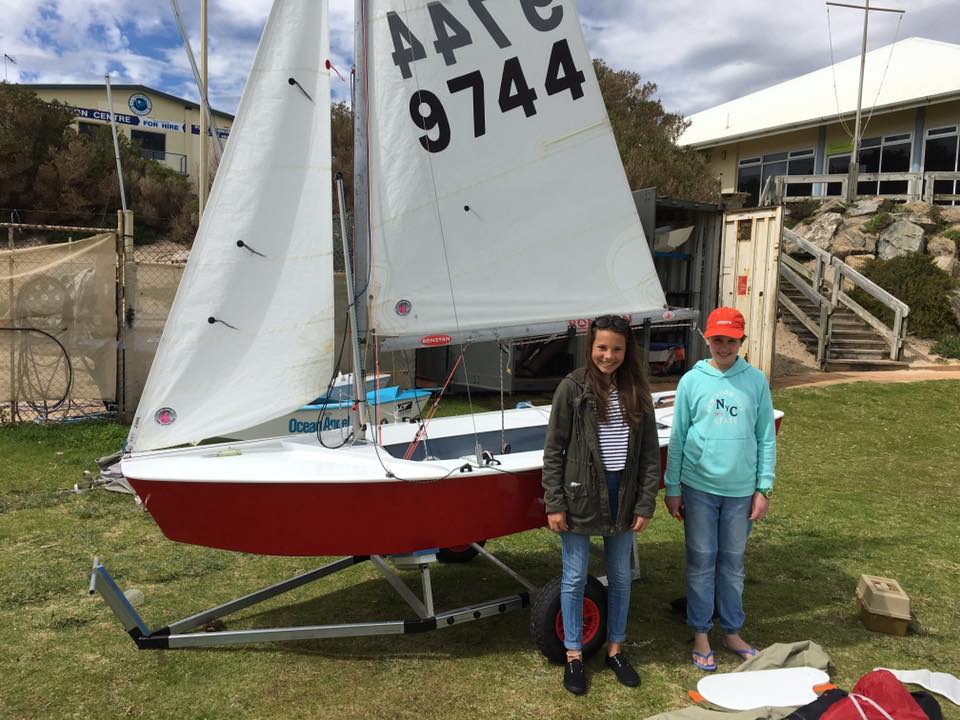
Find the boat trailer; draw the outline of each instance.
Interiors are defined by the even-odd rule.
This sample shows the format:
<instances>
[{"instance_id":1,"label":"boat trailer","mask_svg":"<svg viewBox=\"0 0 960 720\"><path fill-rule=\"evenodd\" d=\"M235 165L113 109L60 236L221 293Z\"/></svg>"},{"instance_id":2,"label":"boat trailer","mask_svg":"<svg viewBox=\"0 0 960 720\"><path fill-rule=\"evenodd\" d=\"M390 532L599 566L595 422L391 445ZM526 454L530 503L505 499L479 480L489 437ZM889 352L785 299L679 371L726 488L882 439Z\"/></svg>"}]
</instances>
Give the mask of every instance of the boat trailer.
<instances>
[{"instance_id":1,"label":"boat trailer","mask_svg":"<svg viewBox=\"0 0 960 720\"><path fill-rule=\"evenodd\" d=\"M562 628L559 618L559 577L540 589L513 570L478 543L471 543L470 549L490 561L523 586L527 591L450 610L435 611L430 566L437 558L437 550L387 556L396 569L419 571L422 591L422 601L407 585L382 555L347 556L316 569L285 580L156 629L151 629L144 621L130 600L97 557L93 561L89 585L89 594L99 593L140 650L186 649L261 642L275 642L419 633L447 628L526 607L531 604L531 593L536 599L534 614L531 623L535 641L545 656L555 662L561 662L562 639L554 636L553 628ZM235 630L202 629L206 627L215 628L214 621L364 562L371 562L416 615L417 619ZM590 578L584 607L595 620L591 635L597 635L595 645L602 645L606 611L605 598L589 591L606 585L606 577ZM636 542L633 551L634 581L640 577ZM600 552L599 548L591 544L591 551Z\"/></svg>"}]
</instances>

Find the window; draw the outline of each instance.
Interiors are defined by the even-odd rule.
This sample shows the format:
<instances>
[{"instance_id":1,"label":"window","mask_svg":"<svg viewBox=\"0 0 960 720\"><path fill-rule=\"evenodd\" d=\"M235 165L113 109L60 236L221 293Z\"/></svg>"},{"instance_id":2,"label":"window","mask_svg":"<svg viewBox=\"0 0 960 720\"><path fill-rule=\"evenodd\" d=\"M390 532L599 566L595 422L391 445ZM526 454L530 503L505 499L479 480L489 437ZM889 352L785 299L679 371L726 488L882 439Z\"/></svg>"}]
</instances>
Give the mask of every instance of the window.
<instances>
[{"instance_id":1,"label":"window","mask_svg":"<svg viewBox=\"0 0 960 720\"><path fill-rule=\"evenodd\" d=\"M769 179L772 184L777 175L801 175L812 174L814 166L814 150L804 150L773 153L755 157L741 159L738 164L737 191L750 194L745 204L756 206L759 202L760 194ZM786 185L786 195L811 195L812 187L811 183L793 183Z\"/></svg>"},{"instance_id":2,"label":"window","mask_svg":"<svg viewBox=\"0 0 960 720\"><path fill-rule=\"evenodd\" d=\"M909 172L911 155L911 134L905 133L861 140L859 156L859 173ZM857 182L857 195L883 195L906 194L908 190L908 181L881 181L872 180ZM828 174L847 174L849 166L850 153L828 157ZM839 195L841 188L840 183L828 183L828 195Z\"/></svg>"},{"instance_id":3,"label":"window","mask_svg":"<svg viewBox=\"0 0 960 720\"><path fill-rule=\"evenodd\" d=\"M95 135L97 131L98 125L91 123L82 122L78 122L77 130L79 135L91 137Z\"/></svg>"},{"instance_id":4,"label":"window","mask_svg":"<svg viewBox=\"0 0 960 720\"><path fill-rule=\"evenodd\" d=\"M142 154L148 158L161 161L165 160L165 144L166 136L162 133L156 133L145 131L131 130L131 139L140 145Z\"/></svg>"},{"instance_id":5,"label":"window","mask_svg":"<svg viewBox=\"0 0 960 720\"><path fill-rule=\"evenodd\" d=\"M931 129L927 131L924 152L923 168L924 172L933 171L957 171L960 166L960 159L958 159L958 144L960 144L960 127L954 126ZM955 194L960 188L960 182L949 180L936 180L934 186L934 193ZM936 204L943 204L947 205L956 204L956 201L936 201Z\"/></svg>"}]
</instances>

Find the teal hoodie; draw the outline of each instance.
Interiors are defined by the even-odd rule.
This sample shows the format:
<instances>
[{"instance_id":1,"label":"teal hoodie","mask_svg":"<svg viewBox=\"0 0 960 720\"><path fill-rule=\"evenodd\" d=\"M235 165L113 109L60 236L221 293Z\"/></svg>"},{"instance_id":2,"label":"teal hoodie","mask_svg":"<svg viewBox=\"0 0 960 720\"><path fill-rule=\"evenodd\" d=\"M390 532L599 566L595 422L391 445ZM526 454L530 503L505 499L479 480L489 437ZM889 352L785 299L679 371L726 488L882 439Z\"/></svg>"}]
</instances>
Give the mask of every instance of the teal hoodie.
<instances>
[{"instance_id":1,"label":"teal hoodie","mask_svg":"<svg viewBox=\"0 0 960 720\"><path fill-rule=\"evenodd\" d=\"M772 488L775 476L776 434L771 396L766 376L739 357L725 373L717 369L706 360L701 360L681 378L677 391L664 480L668 497L681 494L681 483L701 491L728 497L745 497L755 492Z\"/></svg>"}]
</instances>

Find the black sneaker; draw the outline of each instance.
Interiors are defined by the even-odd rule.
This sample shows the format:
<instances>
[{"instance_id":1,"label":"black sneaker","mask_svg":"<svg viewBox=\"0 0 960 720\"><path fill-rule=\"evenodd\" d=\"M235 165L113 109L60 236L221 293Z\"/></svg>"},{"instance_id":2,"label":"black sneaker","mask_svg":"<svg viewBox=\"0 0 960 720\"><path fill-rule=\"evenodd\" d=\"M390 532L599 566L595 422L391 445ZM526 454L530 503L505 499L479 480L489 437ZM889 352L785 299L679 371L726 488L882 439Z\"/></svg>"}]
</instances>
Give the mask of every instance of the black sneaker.
<instances>
[{"instance_id":1,"label":"black sneaker","mask_svg":"<svg viewBox=\"0 0 960 720\"><path fill-rule=\"evenodd\" d=\"M622 684L629 687L636 687L640 685L640 677L622 653L618 653L614 655L606 657L606 665L612 669L618 681Z\"/></svg>"},{"instance_id":2,"label":"black sneaker","mask_svg":"<svg viewBox=\"0 0 960 720\"><path fill-rule=\"evenodd\" d=\"M563 684L564 688L573 694L580 695L584 694L587 690L584 668L580 658L575 658L566 662L564 673Z\"/></svg>"}]
</instances>

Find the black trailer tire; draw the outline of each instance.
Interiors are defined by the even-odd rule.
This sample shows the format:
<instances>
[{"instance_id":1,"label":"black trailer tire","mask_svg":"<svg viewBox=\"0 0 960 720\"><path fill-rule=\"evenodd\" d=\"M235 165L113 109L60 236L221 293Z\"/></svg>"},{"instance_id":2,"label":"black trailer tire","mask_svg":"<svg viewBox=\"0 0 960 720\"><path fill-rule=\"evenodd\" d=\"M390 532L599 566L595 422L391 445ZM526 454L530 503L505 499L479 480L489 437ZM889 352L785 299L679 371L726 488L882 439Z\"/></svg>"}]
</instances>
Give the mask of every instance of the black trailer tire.
<instances>
[{"instance_id":1,"label":"black trailer tire","mask_svg":"<svg viewBox=\"0 0 960 720\"><path fill-rule=\"evenodd\" d=\"M537 592L531 611L531 632L535 643L543 655L553 663L562 664L566 661L566 651L563 641L562 616L560 606L560 596L561 578L557 576ZM607 606L606 589L598 579L590 575L587 580L584 596L584 627L582 649L584 658L590 657L606 642Z\"/></svg>"},{"instance_id":2,"label":"black trailer tire","mask_svg":"<svg viewBox=\"0 0 960 720\"><path fill-rule=\"evenodd\" d=\"M437 552L437 560L443 563L463 563L468 562L474 558L479 554L477 550L470 545L463 545L446 548L440 548ZM476 543L481 546L485 545L486 540L481 540Z\"/></svg>"}]
</instances>

